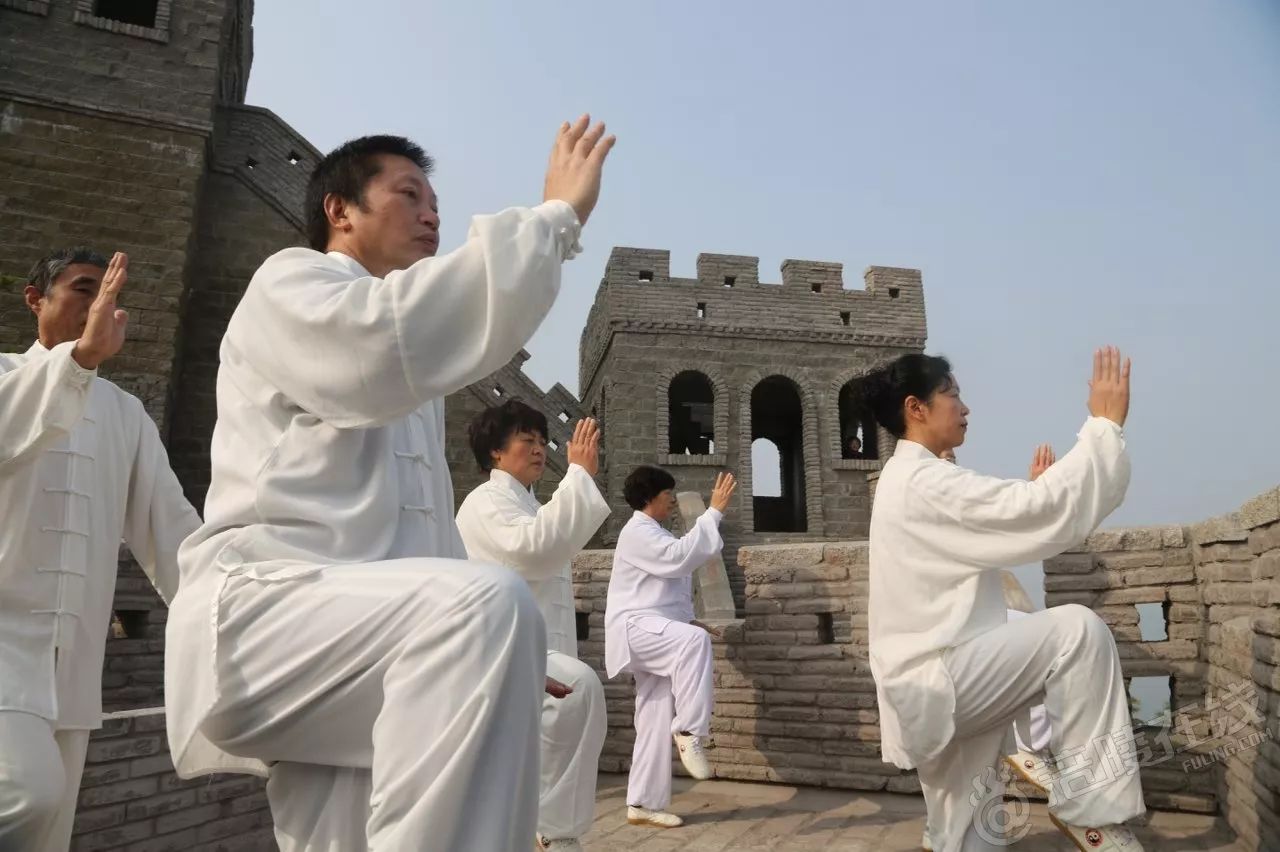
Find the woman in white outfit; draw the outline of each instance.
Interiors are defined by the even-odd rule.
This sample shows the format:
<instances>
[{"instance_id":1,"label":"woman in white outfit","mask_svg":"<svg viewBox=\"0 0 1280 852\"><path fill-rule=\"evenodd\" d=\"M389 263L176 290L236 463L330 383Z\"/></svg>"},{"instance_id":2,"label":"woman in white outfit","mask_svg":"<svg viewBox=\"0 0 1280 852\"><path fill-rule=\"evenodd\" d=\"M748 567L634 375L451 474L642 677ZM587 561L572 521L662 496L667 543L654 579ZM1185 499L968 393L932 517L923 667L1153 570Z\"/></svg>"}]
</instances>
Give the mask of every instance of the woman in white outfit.
<instances>
[{"instance_id":1,"label":"woman in white outfit","mask_svg":"<svg viewBox=\"0 0 1280 852\"><path fill-rule=\"evenodd\" d=\"M1050 726L1047 711L1042 703L1030 708L1027 717L1015 720L1013 735L1015 750L1005 756L1005 762L1024 780L1048 792L1046 785L1051 770L1049 760ZM1020 619L1035 611L1021 586L1011 573L1005 572L1004 577L1008 622ZM1034 481L1056 460L1051 446L1045 444L1036 449L1030 470L1029 481ZM924 852L934 852L927 823L922 844ZM957 460L953 448L941 453L939 457L954 464ZM1010 583L1017 593L1011 594Z\"/></svg>"},{"instance_id":2,"label":"woman in white outfit","mask_svg":"<svg viewBox=\"0 0 1280 852\"><path fill-rule=\"evenodd\" d=\"M711 771L704 752L714 702L711 637L719 633L693 619L692 574L724 546L718 527L737 485L731 473L720 473L712 492L709 509L699 517L685 535L678 539L662 526L676 510L675 480L666 470L643 465L631 473L624 484L624 497L635 512L618 537L606 604L606 667L609 678L625 670L633 674L636 687L635 723L636 735L628 786L628 822L672 828L683 824L683 819L666 811L671 799L671 744L673 736L684 766L695 779L710 778Z\"/></svg>"},{"instance_id":3,"label":"woman in white outfit","mask_svg":"<svg viewBox=\"0 0 1280 852\"><path fill-rule=\"evenodd\" d=\"M1078 605L1056 607L1008 622L1000 570L1051 557L1080 542L1121 503L1130 477L1122 429L1129 406L1129 364L1111 347L1095 352L1087 419L1074 448L1033 482L986 477L944 461L940 455L964 443L968 412L946 359L916 354L904 356L866 378L868 401L877 420L900 440L879 481L870 526L870 662L877 686L884 761L918 771L927 804L933 843L938 852L998 849L1005 843L981 817L1000 801L1003 790L995 773L1012 721L1037 703L1044 703L1050 720L1052 750L1059 755L1082 750L1094 783L1084 789L1050 778L1050 816L1080 849L1138 852L1142 847L1123 824L1145 813L1123 676L1112 635L1095 613ZM1096 755L1085 749L1101 742L1107 754Z\"/></svg>"},{"instance_id":4,"label":"woman in white outfit","mask_svg":"<svg viewBox=\"0 0 1280 852\"><path fill-rule=\"evenodd\" d=\"M490 478L471 492L462 504L455 518L469 558L507 567L527 582L546 624L548 682L541 713L541 770L538 824L539 848L545 852L581 852L580 838L589 831L593 820L599 756L606 736L607 724L604 690L596 671L577 657L576 611L572 583L572 560L609 516L610 507L593 479L598 470L599 430L593 418L579 421L567 447L568 469L547 504L541 504L532 489L545 473L548 426L544 415L517 399L481 412L469 426L469 441L478 465Z\"/></svg>"}]
</instances>

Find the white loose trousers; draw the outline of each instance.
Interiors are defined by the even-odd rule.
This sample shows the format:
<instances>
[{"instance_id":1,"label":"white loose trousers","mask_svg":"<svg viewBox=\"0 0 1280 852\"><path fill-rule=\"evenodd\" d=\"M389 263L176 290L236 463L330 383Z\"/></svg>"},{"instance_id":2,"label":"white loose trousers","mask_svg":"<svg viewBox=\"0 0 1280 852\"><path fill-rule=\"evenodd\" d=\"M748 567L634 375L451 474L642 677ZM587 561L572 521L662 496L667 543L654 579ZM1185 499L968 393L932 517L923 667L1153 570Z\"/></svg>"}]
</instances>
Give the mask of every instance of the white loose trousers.
<instances>
[{"instance_id":1,"label":"white loose trousers","mask_svg":"<svg viewBox=\"0 0 1280 852\"><path fill-rule=\"evenodd\" d=\"M598 762L607 732L607 715L603 686L598 675L590 666L569 655L553 652L547 655L547 675L571 687L573 693L561 700L545 694L542 701L541 734L541 776L538 833L549 839L581 838L590 831L594 818Z\"/></svg>"},{"instance_id":2,"label":"white loose trousers","mask_svg":"<svg viewBox=\"0 0 1280 852\"><path fill-rule=\"evenodd\" d=\"M929 827L935 852L981 852L1005 847L998 814L1004 790L997 768L1010 741L1010 724L1033 705L1043 702L1051 731L1051 746L1062 770L1043 781L1050 790L1050 811L1067 824L1098 826L1121 823L1145 813L1123 675L1112 635L1100 618L1084 606L1066 605L1040 611L984 633L944 652L943 661L955 691L954 737L936 757L917 767L929 814Z\"/></svg>"},{"instance_id":3,"label":"white loose trousers","mask_svg":"<svg viewBox=\"0 0 1280 852\"><path fill-rule=\"evenodd\" d=\"M547 675L574 688L572 694L561 700L544 694L541 721L541 774L538 833L549 839L580 838L590 830L594 817L598 759L607 731L605 697L599 677L588 665L568 655L552 652L547 654ZM362 852L368 848L365 833L371 793L371 773L368 769L287 763L273 765L268 793L281 852Z\"/></svg>"},{"instance_id":4,"label":"white loose trousers","mask_svg":"<svg viewBox=\"0 0 1280 852\"><path fill-rule=\"evenodd\" d=\"M714 702L713 661L710 636L702 627L653 616L634 619L627 625L627 640L630 657L628 668L634 675L636 688L635 723L636 735L628 783L627 804L654 810L664 810L670 805L672 774L672 738L674 733L687 732L700 737L708 737Z\"/></svg>"},{"instance_id":5,"label":"white loose trousers","mask_svg":"<svg viewBox=\"0 0 1280 852\"><path fill-rule=\"evenodd\" d=\"M325 567L303 577L283 581L231 575L219 596L217 666L222 692L202 727L203 735L228 753L273 764L269 791L282 849L336 850L352 848L325 834L325 823L308 824L306 816L324 813L316 792L327 791L340 812L325 818L338 832L353 833L348 816L360 813L361 800L333 787L333 767L370 771L366 833L369 850L453 850L465 848L527 852L534 833L538 798L538 723L546 669L545 626L525 583L511 572L485 564L421 558Z\"/></svg>"}]
</instances>

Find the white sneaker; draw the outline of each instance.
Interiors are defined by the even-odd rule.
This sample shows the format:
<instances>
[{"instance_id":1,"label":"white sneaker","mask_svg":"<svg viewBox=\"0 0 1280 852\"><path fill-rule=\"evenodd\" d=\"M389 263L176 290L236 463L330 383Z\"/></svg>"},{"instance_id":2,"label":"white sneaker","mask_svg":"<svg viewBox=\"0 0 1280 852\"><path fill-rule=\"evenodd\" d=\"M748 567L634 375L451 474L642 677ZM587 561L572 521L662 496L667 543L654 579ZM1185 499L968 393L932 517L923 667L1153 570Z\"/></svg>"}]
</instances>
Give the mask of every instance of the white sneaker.
<instances>
[{"instance_id":1,"label":"white sneaker","mask_svg":"<svg viewBox=\"0 0 1280 852\"><path fill-rule=\"evenodd\" d=\"M574 838L548 839L538 834L536 849L542 852L585 852L578 839Z\"/></svg>"},{"instance_id":2,"label":"white sneaker","mask_svg":"<svg viewBox=\"0 0 1280 852\"><path fill-rule=\"evenodd\" d=\"M706 780L712 776L712 771L706 756L704 748L699 738L695 735L677 734L673 735L682 763L691 776L697 780Z\"/></svg>"},{"instance_id":3,"label":"white sneaker","mask_svg":"<svg viewBox=\"0 0 1280 852\"><path fill-rule=\"evenodd\" d=\"M1016 751L1004 757L1006 762L1013 770L1018 777L1038 788L1043 792L1048 793L1048 789L1045 785L1050 779L1052 769L1045 756L1038 752L1024 751Z\"/></svg>"},{"instance_id":4,"label":"white sneaker","mask_svg":"<svg viewBox=\"0 0 1280 852\"><path fill-rule=\"evenodd\" d=\"M660 828L673 828L683 826L684 820L680 817L671 813L651 810L634 806L628 806L627 819L628 823L635 825L648 825Z\"/></svg>"},{"instance_id":5,"label":"white sneaker","mask_svg":"<svg viewBox=\"0 0 1280 852\"><path fill-rule=\"evenodd\" d=\"M1096 827L1088 827L1068 825L1057 819L1054 815L1050 813L1050 819L1061 832L1071 839L1081 852L1143 852L1143 846L1126 826L1118 824Z\"/></svg>"}]
</instances>

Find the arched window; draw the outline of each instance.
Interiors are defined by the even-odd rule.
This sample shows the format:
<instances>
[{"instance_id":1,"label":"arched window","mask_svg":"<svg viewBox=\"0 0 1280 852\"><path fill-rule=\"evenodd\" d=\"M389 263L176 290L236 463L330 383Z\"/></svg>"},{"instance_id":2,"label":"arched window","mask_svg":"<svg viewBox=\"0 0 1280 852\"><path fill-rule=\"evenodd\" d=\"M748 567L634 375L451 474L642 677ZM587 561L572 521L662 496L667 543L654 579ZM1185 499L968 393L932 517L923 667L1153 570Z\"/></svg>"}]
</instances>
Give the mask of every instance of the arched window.
<instances>
[{"instance_id":1,"label":"arched window","mask_svg":"<svg viewBox=\"0 0 1280 852\"><path fill-rule=\"evenodd\" d=\"M756 438L752 444L752 497L763 497L776 498L782 496L781 485L781 458L777 445L768 438Z\"/></svg>"},{"instance_id":2,"label":"arched window","mask_svg":"<svg viewBox=\"0 0 1280 852\"><path fill-rule=\"evenodd\" d=\"M758 441L766 438L777 450L777 496L768 496L755 489L755 469L753 464L753 499L754 529L758 532L807 532L803 446L803 412L799 389L791 379L780 376L763 379L753 390L751 396L751 414L753 463Z\"/></svg>"},{"instance_id":3,"label":"arched window","mask_svg":"<svg viewBox=\"0 0 1280 852\"><path fill-rule=\"evenodd\" d=\"M841 388L838 401L840 429L841 459L865 459L874 460L879 458L878 433L876 422L865 402L862 391L862 379L858 378L850 381Z\"/></svg>"},{"instance_id":4,"label":"arched window","mask_svg":"<svg viewBox=\"0 0 1280 852\"><path fill-rule=\"evenodd\" d=\"M673 378L668 389L668 445L670 454L707 455L715 452L714 418L714 392L712 384L706 376L696 371L683 371Z\"/></svg>"}]
</instances>

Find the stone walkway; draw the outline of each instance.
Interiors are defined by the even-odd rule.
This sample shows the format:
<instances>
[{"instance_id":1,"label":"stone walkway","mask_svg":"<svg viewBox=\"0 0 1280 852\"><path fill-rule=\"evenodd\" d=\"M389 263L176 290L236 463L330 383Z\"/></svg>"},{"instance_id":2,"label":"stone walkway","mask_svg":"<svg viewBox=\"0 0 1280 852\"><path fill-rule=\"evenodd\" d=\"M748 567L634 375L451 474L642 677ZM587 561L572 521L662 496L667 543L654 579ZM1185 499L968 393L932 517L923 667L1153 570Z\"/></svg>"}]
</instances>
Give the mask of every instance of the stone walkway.
<instances>
[{"instance_id":1,"label":"stone walkway","mask_svg":"<svg viewBox=\"0 0 1280 852\"><path fill-rule=\"evenodd\" d=\"M672 811L686 817L685 827L663 830L627 825L625 817L625 775L602 775L600 780L594 829L583 841L587 852L716 852L736 850L860 852L914 852L919 849L924 821L924 801L915 796L816 789L722 781L693 782L686 778L676 778ZM1220 821L1204 816L1151 812L1149 824L1136 831L1149 852L1237 852L1230 833ZM1043 804L1033 804L1031 831L1013 849L1031 852L1074 852L1074 847L1051 825Z\"/></svg>"}]
</instances>

